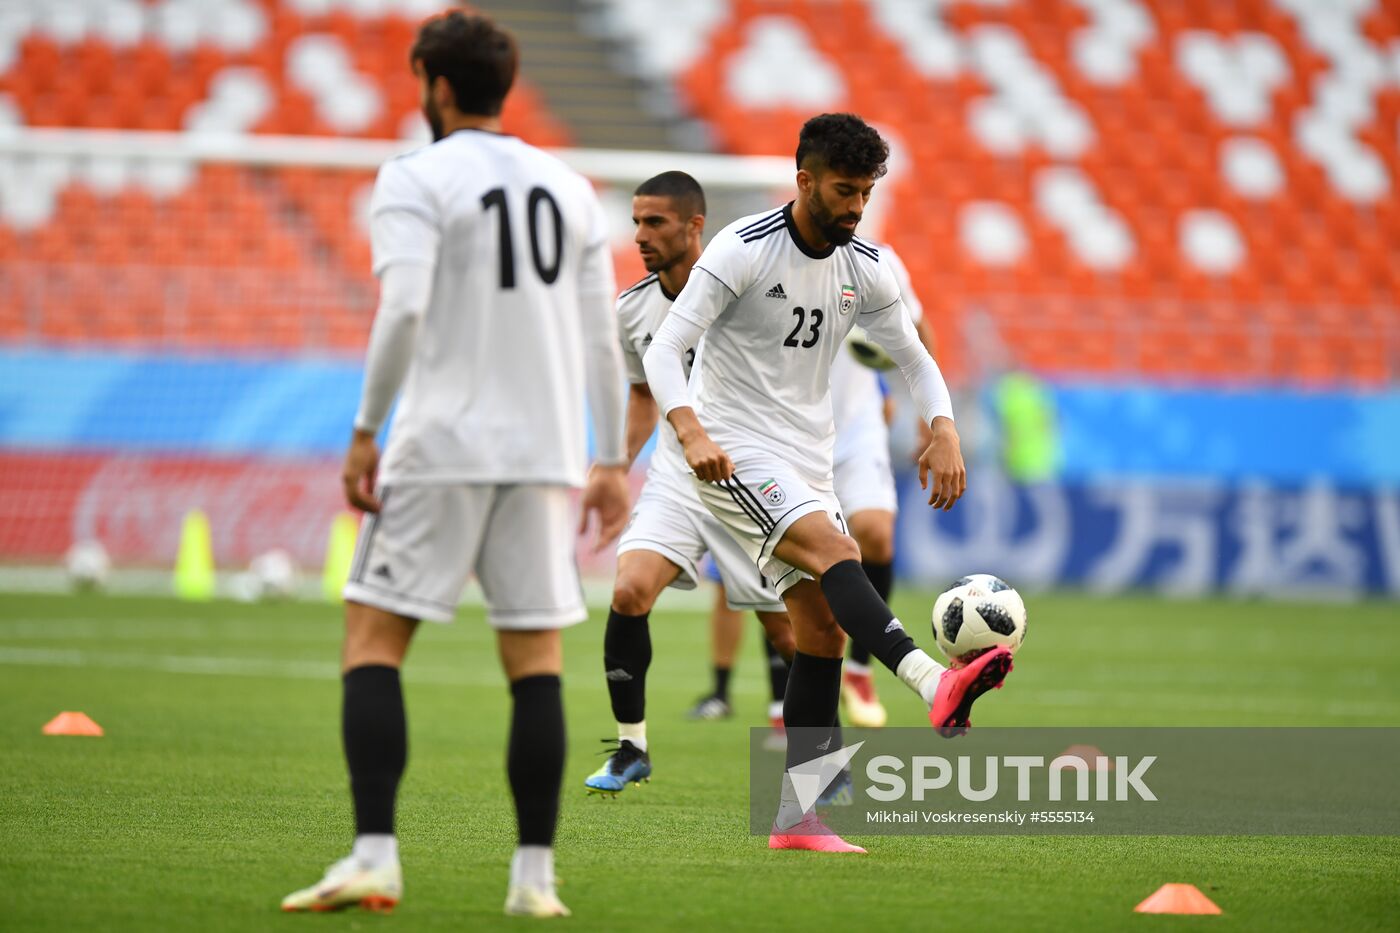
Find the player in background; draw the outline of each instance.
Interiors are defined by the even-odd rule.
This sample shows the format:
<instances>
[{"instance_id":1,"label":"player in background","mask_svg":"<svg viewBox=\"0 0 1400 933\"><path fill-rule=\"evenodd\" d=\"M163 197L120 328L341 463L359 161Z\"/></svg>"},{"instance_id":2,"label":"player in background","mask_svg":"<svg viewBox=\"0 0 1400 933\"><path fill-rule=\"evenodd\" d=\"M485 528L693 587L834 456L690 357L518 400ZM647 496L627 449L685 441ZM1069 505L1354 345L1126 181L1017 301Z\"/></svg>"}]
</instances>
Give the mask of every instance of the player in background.
<instances>
[{"instance_id":1,"label":"player in background","mask_svg":"<svg viewBox=\"0 0 1400 933\"><path fill-rule=\"evenodd\" d=\"M876 181L884 172L889 147L875 130L851 114L822 114L804 124L796 151L798 197L780 209L743 218L721 231L706 248L643 361L650 387L662 413L675 428L702 501L775 585L790 613L796 644L784 706L789 768L816 758L829 746L839 700L845 633L864 644L930 707L931 724L946 734L967 728L974 699L1002 683L1012 664L1009 650L994 648L961 668L947 669L916 646L860 567L860 550L847 531L832 483L834 427L830 394L830 363L857 319L899 367L933 439L919 459L920 478L935 508L950 509L965 491L966 475L946 384L910 321L888 261L854 233ZM786 774L769 847L863 852L831 833L800 800ZM695 373L687 383L684 353L704 338Z\"/></svg>"},{"instance_id":2,"label":"player in background","mask_svg":"<svg viewBox=\"0 0 1400 933\"><path fill-rule=\"evenodd\" d=\"M711 561L704 565L704 575L713 585L713 599L710 616L712 661L715 678L713 690L700 699L690 713L690 718L700 720L727 718L733 714L727 691L728 683L744 628L744 613L730 607L723 581ZM770 700L767 710L770 733L764 747L781 750L786 744L783 721L783 701L787 685L789 660L776 650L764 631L761 638L769 678Z\"/></svg>"},{"instance_id":3,"label":"player in background","mask_svg":"<svg viewBox=\"0 0 1400 933\"><path fill-rule=\"evenodd\" d=\"M756 609L771 639L790 657L794 646L784 605L742 549L700 503L675 433L667 425L660 433L643 488L618 547L618 566L604 641L604 670L618 733L617 745L602 766L584 782L590 793L615 794L652 774L645 722L646 675L652 656L648 614L665 587L694 588L700 579L699 562L710 551L737 607ZM630 388L627 410L627 450L630 463L655 429L659 415L641 362L655 334L670 313L673 301L690 279L692 266L700 255L706 205L702 188L683 172L665 172L640 184L633 197L636 244L649 274L617 297L617 314ZM688 378L698 344L690 343L681 354L682 379Z\"/></svg>"},{"instance_id":4,"label":"player in background","mask_svg":"<svg viewBox=\"0 0 1400 933\"><path fill-rule=\"evenodd\" d=\"M435 143L383 165L371 201L371 242L381 296L368 347L363 393L342 475L348 503L366 512L345 594L342 730L357 827L353 850L314 885L284 898L283 910L391 909L401 897L402 883L394 821L396 793L406 762L406 723L399 670L420 619L451 622L466 579L474 571L483 588L512 699L507 765L519 832L504 909L514 915L557 916L569 913L556 896L552 849L565 756L560 629L587 618L574 560L573 488L582 486L583 521L597 513L599 546L621 532L628 506L621 364L610 303L614 285L603 211L589 183L554 157L501 132L500 110L518 69L516 42L488 18L454 11L425 22L410 53ZM589 471L581 400L586 392L597 438L597 460ZM374 439L402 385L402 394L382 460Z\"/></svg>"},{"instance_id":5,"label":"player in background","mask_svg":"<svg viewBox=\"0 0 1400 933\"><path fill-rule=\"evenodd\" d=\"M888 603L893 585L894 530L898 503L894 476L890 465L888 424L892 410L887 390L879 374L847 352L838 352L831 364L831 392L836 433L833 470L835 493L861 552L862 566L880 597ZM715 689L696 705L696 718L719 718L699 715L703 711L722 709L725 716L730 711L726 690L742 628L742 617L727 608L722 582L720 581L711 618ZM842 696L851 725L877 729L887 722L887 714L875 690L868 651L852 640L843 673ZM889 245L880 245L880 256L887 258L923 344L933 354L933 335L903 263ZM770 727L781 729L781 703L786 687L786 664L765 640L765 659L769 669L772 702L769 708ZM931 440L929 427L920 420L918 453L926 449Z\"/></svg>"}]
</instances>

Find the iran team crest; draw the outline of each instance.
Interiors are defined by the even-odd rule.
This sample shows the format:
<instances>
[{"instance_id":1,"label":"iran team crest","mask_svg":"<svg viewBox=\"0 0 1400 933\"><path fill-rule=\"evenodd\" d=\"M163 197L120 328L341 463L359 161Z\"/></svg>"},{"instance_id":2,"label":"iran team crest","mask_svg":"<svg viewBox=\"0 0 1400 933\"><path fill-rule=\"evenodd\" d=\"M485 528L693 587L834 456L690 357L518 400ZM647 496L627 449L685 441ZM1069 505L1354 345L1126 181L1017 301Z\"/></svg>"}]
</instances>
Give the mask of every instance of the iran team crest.
<instances>
[{"instance_id":1,"label":"iran team crest","mask_svg":"<svg viewBox=\"0 0 1400 933\"><path fill-rule=\"evenodd\" d=\"M771 478L759 486L759 491L769 503L775 506L781 506L785 501L786 497L784 492L774 479Z\"/></svg>"},{"instance_id":2,"label":"iran team crest","mask_svg":"<svg viewBox=\"0 0 1400 933\"><path fill-rule=\"evenodd\" d=\"M842 284L841 291L840 303L839 307L842 314L849 314L853 308L856 300L856 291L854 285Z\"/></svg>"}]
</instances>

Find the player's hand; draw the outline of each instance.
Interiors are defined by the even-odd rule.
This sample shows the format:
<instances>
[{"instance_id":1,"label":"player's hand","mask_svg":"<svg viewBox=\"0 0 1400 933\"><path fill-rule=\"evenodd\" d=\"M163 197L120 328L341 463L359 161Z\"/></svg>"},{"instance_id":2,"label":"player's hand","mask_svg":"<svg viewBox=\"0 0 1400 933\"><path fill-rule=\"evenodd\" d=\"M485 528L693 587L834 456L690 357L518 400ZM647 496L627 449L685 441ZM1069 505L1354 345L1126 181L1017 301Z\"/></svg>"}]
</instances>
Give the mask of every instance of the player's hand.
<instances>
[{"instance_id":1,"label":"player's hand","mask_svg":"<svg viewBox=\"0 0 1400 933\"><path fill-rule=\"evenodd\" d=\"M347 502L351 507L372 513L380 511L380 502L374 493L380 453L373 433L357 430L353 434L345 459L342 472L342 480Z\"/></svg>"},{"instance_id":2,"label":"player's hand","mask_svg":"<svg viewBox=\"0 0 1400 933\"><path fill-rule=\"evenodd\" d=\"M931 428L932 440L918 460L921 487L930 491L929 504L938 509L949 510L966 490L966 470L960 450L960 440L951 420L943 417L935 418Z\"/></svg>"},{"instance_id":3,"label":"player's hand","mask_svg":"<svg viewBox=\"0 0 1400 933\"><path fill-rule=\"evenodd\" d=\"M591 515L597 513L596 531L593 548L595 553L601 550L619 536L627 524L630 508L630 489L627 478L627 468L621 465L607 466L595 464L590 470L582 497L578 532L581 536L586 533Z\"/></svg>"},{"instance_id":4,"label":"player's hand","mask_svg":"<svg viewBox=\"0 0 1400 933\"><path fill-rule=\"evenodd\" d=\"M687 463L700 480L711 483L729 479L734 473L733 463L723 449L711 439L701 430L683 442L684 451Z\"/></svg>"}]
</instances>

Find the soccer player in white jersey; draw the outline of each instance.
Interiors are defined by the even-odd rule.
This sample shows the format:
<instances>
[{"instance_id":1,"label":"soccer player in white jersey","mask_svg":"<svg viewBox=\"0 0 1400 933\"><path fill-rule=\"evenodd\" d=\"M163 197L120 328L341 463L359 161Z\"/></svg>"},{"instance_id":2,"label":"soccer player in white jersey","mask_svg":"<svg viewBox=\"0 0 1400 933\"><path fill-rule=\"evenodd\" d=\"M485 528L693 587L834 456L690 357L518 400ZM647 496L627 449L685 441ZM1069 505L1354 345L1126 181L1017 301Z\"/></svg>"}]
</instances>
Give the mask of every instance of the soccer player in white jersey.
<instances>
[{"instance_id":1,"label":"soccer player in white jersey","mask_svg":"<svg viewBox=\"0 0 1400 933\"><path fill-rule=\"evenodd\" d=\"M501 132L499 114L518 68L515 40L487 18L455 11L424 23L410 55L436 142L382 166L371 201L371 241L381 296L368 347L364 389L342 475L348 501L365 512L346 595L342 731L357 825L353 850L316 884L283 899L283 910L390 909L403 890L394 829L395 798L406 761L406 725L399 669L419 621L451 622L466 579L474 571L482 586L513 703L507 763L519 831L505 907L509 915L567 915L555 892L552 849L565 756L560 629L587 617L573 556L575 527L570 488L582 486L583 520L596 512L601 543L621 532L628 506L621 363L610 303L614 286L603 212L589 183L553 157ZM402 385L402 393L382 461L374 439ZM586 472L585 388L596 433L596 463Z\"/></svg>"},{"instance_id":2,"label":"soccer player in white jersey","mask_svg":"<svg viewBox=\"0 0 1400 933\"><path fill-rule=\"evenodd\" d=\"M857 319L899 366L933 438L918 462L933 507L950 509L965 490L966 476L946 384L910 322L893 275L876 248L854 236L860 217L888 156L888 146L875 130L851 114L822 114L805 123L796 150L798 197L781 209L741 219L720 232L707 247L644 359L649 385L662 412L676 430L702 500L773 582L789 611L797 644L784 705L789 767L817 758L829 741L838 706L845 633L861 642L929 705L931 723L947 735L967 728L973 700L1002 683L1012 664L1009 650L993 649L960 668L946 669L916 646L861 570L859 548L846 531L832 483L833 420L830 393L830 363ZM861 852L824 827L785 778L769 847ZM693 376L687 385L683 355L702 338Z\"/></svg>"},{"instance_id":3,"label":"soccer player in white jersey","mask_svg":"<svg viewBox=\"0 0 1400 933\"><path fill-rule=\"evenodd\" d=\"M895 481L890 462L886 391L875 369L858 362L853 353L837 352L831 364L831 391L835 436L833 460L834 490L851 534L860 549L862 566L879 596L888 603L893 586L894 532L898 505ZM850 725L875 729L884 725L888 716L878 697L870 667L871 653L852 639L843 672L842 697ZM932 352L932 334L903 263L890 246L879 245L879 255L890 264L904 302L922 342ZM741 630L724 608L723 584L711 617L716 671L721 671L720 660L733 657ZM781 700L786 688L786 664L769 649L767 653L776 717L770 708L770 725L781 727ZM932 440L928 426L920 421L921 453Z\"/></svg>"},{"instance_id":4,"label":"soccer player in white jersey","mask_svg":"<svg viewBox=\"0 0 1400 933\"><path fill-rule=\"evenodd\" d=\"M664 587L694 588L702 577L698 566L707 551L712 555L728 588L733 606L756 610L777 650L790 657L794 647L784 604L740 546L701 504L675 432L667 424L660 432L644 486L618 547L618 566L604 641L604 670L618 732L618 745L604 764L584 781L589 793L615 794L651 775L645 719L645 685L652 654L648 615ZM655 429L658 415L641 360L669 313L675 297L685 287L700 253L705 211L704 191L690 175L673 171L652 177L637 188L632 202L637 245L649 275L619 295L617 306L623 353L631 386L626 419L629 460L635 457ZM694 346L686 348L682 362L685 377L689 377Z\"/></svg>"}]
</instances>

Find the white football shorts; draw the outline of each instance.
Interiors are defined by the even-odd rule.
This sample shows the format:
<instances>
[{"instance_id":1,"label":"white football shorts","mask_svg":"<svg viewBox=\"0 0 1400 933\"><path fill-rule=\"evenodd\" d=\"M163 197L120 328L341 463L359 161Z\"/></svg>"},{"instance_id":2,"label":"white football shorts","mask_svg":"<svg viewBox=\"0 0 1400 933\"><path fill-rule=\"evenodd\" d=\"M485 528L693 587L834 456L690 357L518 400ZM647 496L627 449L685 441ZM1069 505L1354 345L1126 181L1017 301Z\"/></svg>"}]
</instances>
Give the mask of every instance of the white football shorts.
<instances>
[{"instance_id":1,"label":"white football shorts","mask_svg":"<svg viewBox=\"0 0 1400 933\"><path fill-rule=\"evenodd\" d=\"M646 550L659 554L680 569L680 575L669 585L682 590L694 589L703 577L699 564L707 551L711 554L725 588L726 602L731 609L767 612L786 612L784 604L744 549L695 498L691 476L650 473L616 549L619 555L631 551Z\"/></svg>"},{"instance_id":2,"label":"white football shorts","mask_svg":"<svg viewBox=\"0 0 1400 933\"><path fill-rule=\"evenodd\" d=\"M435 485L391 485L380 490L381 512L364 516L344 598L408 617L450 623L470 574L475 573L486 597L489 623L498 630L558 629L583 621L587 615L575 560L576 516L570 488L560 485L439 484Z\"/></svg>"},{"instance_id":3,"label":"white football shorts","mask_svg":"<svg viewBox=\"0 0 1400 933\"><path fill-rule=\"evenodd\" d=\"M872 406L869 411L843 425L837 434L833 472L835 494L847 518L862 511L881 511L896 513L898 508L897 492L889 453L889 432L881 410Z\"/></svg>"},{"instance_id":4,"label":"white football shorts","mask_svg":"<svg viewBox=\"0 0 1400 933\"><path fill-rule=\"evenodd\" d=\"M736 470L731 478L720 483L708 483L692 477L704 505L742 548L750 561L761 570L779 596L800 581L812 577L773 556L773 551L794 522L807 515L820 512L826 514L841 533L849 533L831 484L811 484L784 461L771 455L728 452Z\"/></svg>"}]
</instances>

